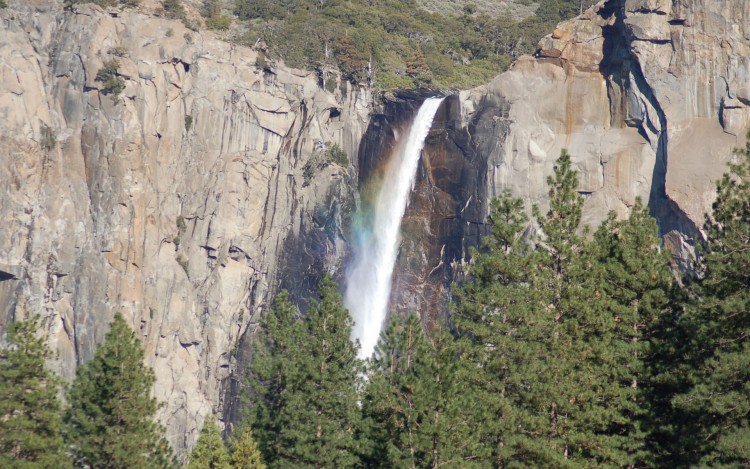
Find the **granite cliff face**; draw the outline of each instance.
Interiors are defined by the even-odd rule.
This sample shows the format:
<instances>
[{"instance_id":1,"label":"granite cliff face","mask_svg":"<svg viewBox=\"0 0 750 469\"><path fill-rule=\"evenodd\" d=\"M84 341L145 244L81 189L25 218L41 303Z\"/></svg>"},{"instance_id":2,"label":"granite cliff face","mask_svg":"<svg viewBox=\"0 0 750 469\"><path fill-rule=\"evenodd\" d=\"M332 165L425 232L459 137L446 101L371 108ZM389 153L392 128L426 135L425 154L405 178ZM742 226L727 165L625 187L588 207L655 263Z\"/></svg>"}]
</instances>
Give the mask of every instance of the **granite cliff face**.
<instances>
[{"instance_id":1,"label":"granite cliff face","mask_svg":"<svg viewBox=\"0 0 750 469\"><path fill-rule=\"evenodd\" d=\"M750 123L750 59L749 0L604 0L578 18L559 25L558 30L541 41L537 58L523 57L512 68L485 87L461 93L466 128L482 114L491 114L495 127L481 137L492 144L487 147L487 186L490 197L507 188L530 202L545 205L545 182L561 149L568 148L581 175L580 192L585 195L585 223L597 225L610 209L625 217L638 196L649 203L667 243L684 262L690 250L688 245L701 226L714 196L714 181L724 172L733 148L741 145Z\"/></svg>"},{"instance_id":2,"label":"granite cliff face","mask_svg":"<svg viewBox=\"0 0 750 469\"><path fill-rule=\"evenodd\" d=\"M376 105L370 92L339 82L332 93L315 73L276 66L257 67L257 52L141 11L104 10L87 4L65 13L59 0L8 0L10 8L0 10L0 216L0 322L41 314L59 356L54 366L69 380L78 364L91 357L114 312L121 310L144 341L149 364L157 371L156 397L166 404L158 414L178 452L192 446L206 414L233 415L238 389L237 360L243 361L260 315L279 286L303 299L324 270L341 274L345 260L348 220L356 206L358 186L377 165L378 156L412 116L423 94L405 93ZM538 57L524 57L490 84L449 97L441 107L426 145L413 198L404 221L404 240L394 282L394 309L423 311L432 319L447 296L446 284L461 273L467 247L479 241L489 198L507 187L530 203L545 204L545 180L562 148L569 149L580 172L586 223L597 224L610 209L625 217L637 196L649 201L667 243L684 259L713 197L713 184L750 122L750 0L607 0L543 39ZM95 78L105 59L117 58L126 89L115 101ZM319 164L326 147L336 143L348 153L350 165Z\"/></svg>"},{"instance_id":3,"label":"granite cliff face","mask_svg":"<svg viewBox=\"0 0 750 469\"><path fill-rule=\"evenodd\" d=\"M238 345L246 330L252 330L279 281L283 249L301 236L319 232L316 256L333 266L342 253L341 237L318 214L354 198L353 167L331 164L303 177L303 164L335 142L356 162L358 144L369 120L370 94L343 83L329 94L315 73L277 67L257 68L255 50L235 46L208 33L189 31L181 23L126 10L106 10L86 4L64 13L61 1L11 0L7 9L0 10L0 182L0 320L3 324L35 314L42 315L60 359L54 364L66 379L73 378L76 365L92 356L115 311L121 311L144 341L148 362L157 372L156 398L165 403L158 416L167 426L170 440L179 451L192 445L205 415L222 411ZM117 58L126 88L117 100L103 92L103 83L95 79L104 60Z\"/></svg>"},{"instance_id":4,"label":"granite cliff face","mask_svg":"<svg viewBox=\"0 0 750 469\"><path fill-rule=\"evenodd\" d=\"M666 243L680 266L689 267L692 244L713 201L715 181L724 173L734 147L741 146L750 123L750 101L747 96L750 85L750 32L747 28L750 5L749 0L605 0L576 19L561 24L554 33L541 40L537 57L523 57L489 84L446 99L427 142L415 192L403 224L405 234L394 282L392 308L399 311L421 310L426 323L438 313L448 296L447 285L462 274L468 246L477 244L485 229L483 223L489 199L507 189L527 202L545 207L547 199L546 181L561 150L567 147L580 174L579 192L585 196L584 223L597 226L612 209L621 217L627 216L637 197L649 203Z\"/></svg>"}]
</instances>

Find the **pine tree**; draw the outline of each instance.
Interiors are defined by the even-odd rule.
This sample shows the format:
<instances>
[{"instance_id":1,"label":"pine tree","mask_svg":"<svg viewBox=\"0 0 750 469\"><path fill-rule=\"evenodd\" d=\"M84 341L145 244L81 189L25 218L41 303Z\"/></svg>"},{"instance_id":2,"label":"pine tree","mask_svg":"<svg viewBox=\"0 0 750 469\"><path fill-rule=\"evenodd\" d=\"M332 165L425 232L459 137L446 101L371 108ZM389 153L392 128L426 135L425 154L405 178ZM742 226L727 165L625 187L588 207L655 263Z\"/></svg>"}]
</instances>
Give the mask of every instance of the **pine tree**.
<instances>
[{"instance_id":1,"label":"pine tree","mask_svg":"<svg viewBox=\"0 0 750 469\"><path fill-rule=\"evenodd\" d=\"M544 435L545 441L538 437L533 438L529 451L535 452L555 466L566 466L571 464L573 442L571 438L572 428L571 414L575 411L577 396L582 390L576 388L576 380L573 371L580 358L570 328L577 325L575 316L579 305L571 294L571 288L576 284L576 264L584 247L584 238L579 232L582 217L583 197L577 192L578 176L572 165L571 156L563 149L554 167L554 174L546 179L549 187L549 208L544 216L536 205L532 210L543 235L536 246L539 257L537 264L538 270L533 278L533 286L543 306L537 324L535 333L540 337L541 347L532 353L543 355L534 360L530 369L536 369L537 378L532 387L532 391L521 397L524 407L535 416L535 423L527 429L529 435ZM545 415L539 414L538 409L545 409Z\"/></svg>"},{"instance_id":2,"label":"pine tree","mask_svg":"<svg viewBox=\"0 0 750 469\"><path fill-rule=\"evenodd\" d=\"M736 161L730 165L730 174L726 174L717 185L717 198L713 205L713 214L707 217L704 229L707 238L700 245L699 279L691 286L692 300L680 321L685 340L690 340L683 349L687 356L687 370L680 383L684 389L674 397L673 403L675 412L673 425L675 429L673 455L680 463L698 465L705 467L738 467L750 465L750 141L744 149L735 151Z\"/></svg>"},{"instance_id":3,"label":"pine tree","mask_svg":"<svg viewBox=\"0 0 750 469\"><path fill-rule=\"evenodd\" d=\"M574 311L566 329L578 357L570 374L575 382L575 403L570 416L571 452L576 460L599 466L634 467L643 465L650 460L647 425L652 412L651 398L654 394L652 375L654 371L655 343L661 318L671 312L672 277L667 253L660 249L661 242L655 221L638 199L628 220L617 221L613 212L599 228L592 242L587 245L578 264L569 303Z\"/></svg>"},{"instance_id":4,"label":"pine tree","mask_svg":"<svg viewBox=\"0 0 750 469\"><path fill-rule=\"evenodd\" d=\"M407 76L414 78L418 86L423 86L429 84L432 80L431 71L421 47L418 43L415 49L414 56L406 62L406 72Z\"/></svg>"},{"instance_id":5,"label":"pine tree","mask_svg":"<svg viewBox=\"0 0 750 469\"><path fill-rule=\"evenodd\" d=\"M10 324L7 329L7 339L9 346L0 350L0 467L13 468L63 468L71 466L65 454L61 432L61 416L57 393L61 381L46 368L46 360L53 356L43 337L38 337L39 321L36 317L27 321L20 321Z\"/></svg>"},{"instance_id":6,"label":"pine tree","mask_svg":"<svg viewBox=\"0 0 750 469\"><path fill-rule=\"evenodd\" d=\"M153 371L143 365L144 355L140 342L121 314L117 312L104 341L90 361L78 368L77 375L67 394L69 406L64 416L66 438L77 464L90 467L120 469L133 468L163 468L175 466L171 449L163 436L164 428L152 420L158 407L156 400L150 395L155 379Z\"/></svg>"},{"instance_id":7,"label":"pine tree","mask_svg":"<svg viewBox=\"0 0 750 469\"><path fill-rule=\"evenodd\" d=\"M363 400L363 408L365 435L363 439L369 445L364 458L366 467L472 467L478 463L473 442L468 407L472 405L463 383L457 380L457 364L455 360L455 349L451 335L443 328L438 327L431 340L426 337L418 317L413 314L404 319L394 317L384 332L369 370L369 379Z\"/></svg>"},{"instance_id":8,"label":"pine tree","mask_svg":"<svg viewBox=\"0 0 750 469\"><path fill-rule=\"evenodd\" d=\"M234 469L265 469L266 467L262 460L261 454L258 445L253 437L251 428L246 426L239 432L239 436L233 441L233 448L231 456L231 464Z\"/></svg>"},{"instance_id":9,"label":"pine tree","mask_svg":"<svg viewBox=\"0 0 750 469\"><path fill-rule=\"evenodd\" d=\"M462 353L461 379L473 401L481 403L476 409L476 431L485 451L481 456L495 467L503 467L512 462L539 465L548 460L547 449L541 438L534 437L546 423L524 404L529 397L531 388L539 383L539 371L545 369L545 349L550 325L543 298L534 288L540 257L530 250L524 234L530 224L523 210L523 201L512 197L507 191L491 202L488 220L492 232L483 240L482 249L471 251L472 262L468 270L468 281L459 287L454 288L455 307L453 317Z\"/></svg>"},{"instance_id":10,"label":"pine tree","mask_svg":"<svg viewBox=\"0 0 750 469\"><path fill-rule=\"evenodd\" d=\"M207 418L201 431L196 445L190 455L186 469L231 469L230 458L215 421L211 418Z\"/></svg>"},{"instance_id":11,"label":"pine tree","mask_svg":"<svg viewBox=\"0 0 750 469\"><path fill-rule=\"evenodd\" d=\"M295 380L296 371L293 356L301 340L301 329L298 325L298 315L296 307L290 301L288 292L282 291L277 295L272 308L262 320L260 331L253 344L253 353L248 372L247 383L249 388L250 410L250 418L252 429L258 440L260 450L265 461L269 462L277 460L281 434L286 422L282 422L282 413L289 384Z\"/></svg>"},{"instance_id":12,"label":"pine tree","mask_svg":"<svg viewBox=\"0 0 750 469\"><path fill-rule=\"evenodd\" d=\"M270 327L261 331L256 352L250 367L250 376L254 382L254 406L251 419L267 464L271 467L351 467L358 462L354 433L358 423L357 391L361 364L357 357L357 347L350 339L352 322L333 281L329 276L325 276L319 287L320 300L311 302L306 320L293 322L289 318L292 308L287 298L281 306L277 305L272 313L281 313L285 317L269 320ZM274 371L269 365L277 365Z\"/></svg>"}]
</instances>

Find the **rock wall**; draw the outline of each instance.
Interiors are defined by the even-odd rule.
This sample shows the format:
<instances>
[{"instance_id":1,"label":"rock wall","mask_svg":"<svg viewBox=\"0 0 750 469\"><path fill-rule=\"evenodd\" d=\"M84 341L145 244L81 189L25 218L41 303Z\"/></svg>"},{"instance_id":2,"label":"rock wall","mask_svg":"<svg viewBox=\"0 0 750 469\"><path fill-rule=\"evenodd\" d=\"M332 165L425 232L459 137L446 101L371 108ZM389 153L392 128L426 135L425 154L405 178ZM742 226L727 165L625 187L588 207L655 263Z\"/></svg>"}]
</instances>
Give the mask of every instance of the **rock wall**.
<instances>
[{"instance_id":1,"label":"rock wall","mask_svg":"<svg viewBox=\"0 0 750 469\"><path fill-rule=\"evenodd\" d=\"M395 275L391 308L398 312L421 311L426 324L440 312L449 294L446 287L461 273L468 246L477 244L485 230L483 223L489 199L507 189L527 202L545 207L547 200L546 181L561 150L567 148L580 175L579 192L585 197L584 223L595 227L612 211L625 218L638 197L649 205L667 245L682 268L689 268L693 242L715 197L715 182L723 173L735 147L742 145L750 123L750 60L749 0L604 0L578 18L563 23L540 43L536 57L523 57L490 84L449 97L439 113L424 152L415 192L403 223L404 239Z\"/></svg>"},{"instance_id":2,"label":"rock wall","mask_svg":"<svg viewBox=\"0 0 750 469\"><path fill-rule=\"evenodd\" d=\"M352 198L354 166L329 165L303 178L303 164L333 143L340 145L354 163L369 117L372 96L345 83L329 94L317 74L276 66L256 67L257 52L222 40L211 33L190 31L180 23L134 11L80 5L65 13L59 0L9 0L9 8L0 9L0 183L0 317L1 323L41 314L59 358L55 366L68 381L73 378L76 366L92 356L115 311L121 311L144 341L148 363L157 373L156 398L165 404L158 416L167 427L169 439L180 452L194 443L205 415L224 411L229 378L237 368L234 356L243 335L254 328L259 314L280 282L282 251L322 225L317 215L331 201ZM118 99L106 94L96 76L104 61L115 58L126 87ZM341 253L342 245L335 226L323 240L331 264Z\"/></svg>"},{"instance_id":3,"label":"rock wall","mask_svg":"<svg viewBox=\"0 0 750 469\"><path fill-rule=\"evenodd\" d=\"M750 123L750 60L749 0L604 0L578 18L559 25L556 31L542 40L536 57L521 57L511 69L486 86L460 93L465 128L478 114L493 109L494 128L482 137L493 142L485 156L488 162L487 185L490 196L508 188L531 203L545 204L545 182L562 148L568 149L581 176L579 191L585 196L585 224L597 225L611 209L625 217L638 196L649 203L667 243L681 261L687 261L692 237L697 234L714 196L714 182L724 172L733 148L741 145Z\"/></svg>"},{"instance_id":4,"label":"rock wall","mask_svg":"<svg viewBox=\"0 0 750 469\"><path fill-rule=\"evenodd\" d=\"M0 188L0 316L1 323L41 314L60 358L54 364L66 379L73 379L76 366L92 356L115 311L122 311L144 341L148 364L157 371L156 397L165 404L158 415L180 453L192 445L207 413L235 417L241 384L238 363L244 361L260 314L277 288L288 287L296 298L304 298L325 270L342 273L349 219L357 203L357 187L377 165L376 149L385 153L423 93L389 97L381 108L368 92L338 82L331 93L317 74L276 65L257 67L258 52L150 15L154 1L138 12L82 5L64 13L61 0L10 0L0 15ZM649 202L668 245L684 263L713 196L713 185L750 123L750 0L606 0L544 39L537 57L524 57L490 84L449 97L440 110L424 151L414 197L407 212L393 300L396 309L427 311L426 319L434 318L446 296L446 284L460 273L467 247L481 238L488 199L507 188L530 203L546 204L545 180L562 148L568 148L581 175L580 192L586 196L585 223L597 225L610 209L625 217L638 196ZM125 88L118 100L106 93L96 74L108 59L118 59ZM305 172L305 165L335 142L347 152L351 163L319 165Z\"/></svg>"}]
</instances>

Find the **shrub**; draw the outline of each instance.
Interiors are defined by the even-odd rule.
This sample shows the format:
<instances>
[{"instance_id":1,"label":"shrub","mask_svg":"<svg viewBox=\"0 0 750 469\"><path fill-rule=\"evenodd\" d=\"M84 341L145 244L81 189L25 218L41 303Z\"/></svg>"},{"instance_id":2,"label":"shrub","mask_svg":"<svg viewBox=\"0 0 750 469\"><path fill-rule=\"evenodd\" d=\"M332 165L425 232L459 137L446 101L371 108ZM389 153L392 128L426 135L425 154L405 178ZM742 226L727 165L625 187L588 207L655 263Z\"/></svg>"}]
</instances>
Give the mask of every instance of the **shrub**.
<instances>
[{"instance_id":1,"label":"shrub","mask_svg":"<svg viewBox=\"0 0 750 469\"><path fill-rule=\"evenodd\" d=\"M118 46L111 48L108 50L108 54L113 55L117 57L124 57L127 53L127 49L121 46Z\"/></svg>"},{"instance_id":2,"label":"shrub","mask_svg":"<svg viewBox=\"0 0 750 469\"><path fill-rule=\"evenodd\" d=\"M337 144L333 142L323 153L317 152L313 153L303 167L303 187L308 187L317 172L327 167L332 163L345 168L349 165L349 158L345 151Z\"/></svg>"},{"instance_id":3,"label":"shrub","mask_svg":"<svg viewBox=\"0 0 750 469\"><path fill-rule=\"evenodd\" d=\"M125 81L119 74L119 62L115 59L104 61L103 68L98 71L95 80L103 84L102 92L106 95L111 95L113 100L117 100L120 94L125 88Z\"/></svg>"},{"instance_id":4,"label":"shrub","mask_svg":"<svg viewBox=\"0 0 750 469\"><path fill-rule=\"evenodd\" d=\"M55 131L49 126L42 122L41 129L41 135L40 146L46 151L52 150L56 145L57 141L57 137Z\"/></svg>"},{"instance_id":5,"label":"shrub","mask_svg":"<svg viewBox=\"0 0 750 469\"><path fill-rule=\"evenodd\" d=\"M163 0L162 3L164 14L167 18L176 19L184 19L186 16L186 12L182 4L181 0Z\"/></svg>"},{"instance_id":6,"label":"shrub","mask_svg":"<svg viewBox=\"0 0 750 469\"><path fill-rule=\"evenodd\" d=\"M337 164L340 166L345 167L349 165L349 161L347 153L337 144L335 143L327 148L325 155L328 162Z\"/></svg>"},{"instance_id":7,"label":"shrub","mask_svg":"<svg viewBox=\"0 0 750 469\"><path fill-rule=\"evenodd\" d=\"M140 5L140 0L65 0L65 7L68 8L74 4L85 3L93 3L99 6L103 7L107 7L120 6L126 8L134 8Z\"/></svg>"},{"instance_id":8,"label":"shrub","mask_svg":"<svg viewBox=\"0 0 750 469\"><path fill-rule=\"evenodd\" d=\"M224 16L216 16L218 17L213 17L205 19L205 24L208 29L213 30L224 31L230 28L231 22L231 18Z\"/></svg>"},{"instance_id":9,"label":"shrub","mask_svg":"<svg viewBox=\"0 0 750 469\"><path fill-rule=\"evenodd\" d=\"M190 115L186 115L184 120L185 126L186 131L190 131L192 127L193 121L193 117ZM180 218L179 220L178 218L178 224L179 222ZM184 225L184 220L183 223Z\"/></svg>"}]
</instances>

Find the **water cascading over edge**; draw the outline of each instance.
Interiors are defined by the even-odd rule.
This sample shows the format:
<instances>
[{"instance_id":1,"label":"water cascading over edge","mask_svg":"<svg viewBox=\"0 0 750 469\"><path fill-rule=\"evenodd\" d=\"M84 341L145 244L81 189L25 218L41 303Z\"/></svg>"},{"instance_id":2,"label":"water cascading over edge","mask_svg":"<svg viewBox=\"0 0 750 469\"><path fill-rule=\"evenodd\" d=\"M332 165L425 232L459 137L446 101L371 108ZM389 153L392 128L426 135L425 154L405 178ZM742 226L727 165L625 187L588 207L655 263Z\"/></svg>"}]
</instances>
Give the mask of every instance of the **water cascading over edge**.
<instances>
[{"instance_id":1,"label":"water cascading over edge","mask_svg":"<svg viewBox=\"0 0 750 469\"><path fill-rule=\"evenodd\" d=\"M402 142L386 168L380 188L373 204L369 228L355 239L353 248L354 262L347 273L344 301L355 323L351 338L361 341L360 358L369 358L374 352L386 316L390 295L392 276L400 242L400 227L416 177L419 159L434 118L443 98L428 98L421 106L411 126L406 140Z\"/></svg>"}]
</instances>

